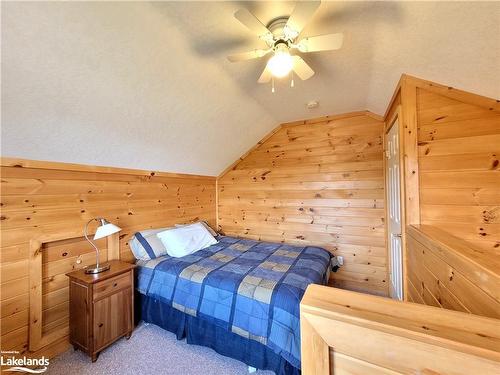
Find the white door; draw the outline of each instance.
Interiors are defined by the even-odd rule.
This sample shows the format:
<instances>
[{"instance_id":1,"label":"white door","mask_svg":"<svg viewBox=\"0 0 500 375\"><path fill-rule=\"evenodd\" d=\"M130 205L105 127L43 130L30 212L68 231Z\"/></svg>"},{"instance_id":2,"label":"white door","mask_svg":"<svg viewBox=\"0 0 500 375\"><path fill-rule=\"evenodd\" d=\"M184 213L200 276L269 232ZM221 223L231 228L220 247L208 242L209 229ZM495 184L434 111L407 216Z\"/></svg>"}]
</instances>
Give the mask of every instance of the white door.
<instances>
[{"instance_id":1,"label":"white door","mask_svg":"<svg viewBox=\"0 0 500 375\"><path fill-rule=\"evenodd\" d=\"M399 147L399 129L398 120L396 119L386 136L386 183L388 216L388 242L390 258L390 280L391 296L396 299L403 300L403 295L402 255L402 248L401 235L402 231L401 216L400 162Z\"/></svg>"}]
</instances>

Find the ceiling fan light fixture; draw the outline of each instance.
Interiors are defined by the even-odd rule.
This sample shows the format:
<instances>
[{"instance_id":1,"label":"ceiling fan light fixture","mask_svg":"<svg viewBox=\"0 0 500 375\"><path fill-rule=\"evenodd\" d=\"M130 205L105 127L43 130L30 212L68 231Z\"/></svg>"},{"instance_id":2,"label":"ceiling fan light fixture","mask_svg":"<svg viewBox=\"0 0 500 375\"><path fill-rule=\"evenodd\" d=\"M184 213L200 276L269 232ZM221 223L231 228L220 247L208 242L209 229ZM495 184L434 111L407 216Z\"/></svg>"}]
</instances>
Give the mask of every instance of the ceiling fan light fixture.
<instances>
[{"instance_id":1,"label":"ceiling fan light fixture","mask_svg":"<svg viewBox=\"0 0 500 375\"><path fill-rule=\"evenodd\" d=\"M343 33L318 35L306 37L299 40L302 30L321 4L321 0L310 0L306 1L297 1L291 16L283 16L272 19L266 26L247 9L240 9L234 14L235 18L267 44L268 48L264 50L260 49L228 56L230 62L244 61L261 58L272 52L273 56L268 61L258 80L259 83L268 83L276 78L283 78L292 72L291 86L294 86L294 73L303 81L311 78L314 74L314 70L297 54L290 55L290 51L297 50L302 53L329 51L337 50L342 47L343 39Z\"/></svg>"},{"instance_id":2,"label":"ceiling fan light fixture","mask_svg":"<svg viewBox=\"0 0 500 375\"><path fill-rule=\"evenodd\" d=\"M267 66L273 76L279 78L283 77L289 74L292 69L293 65L293 60L286 46L279 46L272 57L268 60Z\"/></svg>"}]
</instances>

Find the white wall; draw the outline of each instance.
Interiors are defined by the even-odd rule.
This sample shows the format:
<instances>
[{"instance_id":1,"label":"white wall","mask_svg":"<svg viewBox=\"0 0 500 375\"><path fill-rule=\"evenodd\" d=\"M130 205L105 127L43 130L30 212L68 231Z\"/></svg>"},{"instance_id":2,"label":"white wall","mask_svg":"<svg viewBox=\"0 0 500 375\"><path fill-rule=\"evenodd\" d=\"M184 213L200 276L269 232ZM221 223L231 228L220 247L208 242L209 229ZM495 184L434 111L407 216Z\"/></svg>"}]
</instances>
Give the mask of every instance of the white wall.
<instances>
[{"instance_id":1,"label":"white wall","mask_svg":"<svg viewBox=\"0 0 500 375\"><path fill-rule=\"evenodd\" d=\"M265 59L232 64L225 59L228 54L247 51L260 46L259 41L233 17L234 10L246 6L265 23L277 16L291 14L294 2L6 2L2 2L2 156L216 175L252 146L269 131L282 122L365 109L383 114L400 75L406 73L487 96L500 98L500 2L324 2L302 34L307 36L336 32L344 32L344 46L338 51L306 54L304 58L317 73L308 81L296 81L295 88L290 88L288 79L277 83L277 92L272 94L269 85L260 85L256 81L266 63ZM305 105L309 100L320 100L318 109L308 110Z\"/></svg>"},{"instance_id":2,"label":"white wall","mask_svg":"<svg viewBox=\"0 0 500 375\"><path fill-rule=\"evenodd\" d=\"M242 152L278 123L211 61L199 59L186 45L183 36L157 8L148 3L8 3L2 2L2 156L112 166L215 175L240 156Z\"/></svg>"}]
</instances>

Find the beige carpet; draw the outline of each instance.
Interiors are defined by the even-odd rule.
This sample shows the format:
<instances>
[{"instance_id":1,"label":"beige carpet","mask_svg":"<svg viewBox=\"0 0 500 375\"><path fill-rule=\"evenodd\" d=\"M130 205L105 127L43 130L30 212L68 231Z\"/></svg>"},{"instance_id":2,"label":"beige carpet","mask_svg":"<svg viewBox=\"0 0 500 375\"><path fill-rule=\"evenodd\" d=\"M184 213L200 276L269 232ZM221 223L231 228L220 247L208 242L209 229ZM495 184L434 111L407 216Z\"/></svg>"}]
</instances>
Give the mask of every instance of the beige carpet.
<instances>
[{"instance_id":1,"label":"beige carpet","mask_svg":"<svg viewBox=\"0 0 500 375\"><path fill-rule=\"evenodd\" d=\"M204 347L186 344L185 340L179 342L173 334L154 325L140 324L134 332L130 340L122 339L103 351L96 362L92 363L89 357L79 351L69 350L51 361L46 374L55 375L70 375L139 374L154 375L158 374L195 375L248 375L248 369L246 365L233 359L220 355L211 349ZM254 374L263 375L272 375L275 373L268 371L258 371Z\"/></svg>"}]
</instances>

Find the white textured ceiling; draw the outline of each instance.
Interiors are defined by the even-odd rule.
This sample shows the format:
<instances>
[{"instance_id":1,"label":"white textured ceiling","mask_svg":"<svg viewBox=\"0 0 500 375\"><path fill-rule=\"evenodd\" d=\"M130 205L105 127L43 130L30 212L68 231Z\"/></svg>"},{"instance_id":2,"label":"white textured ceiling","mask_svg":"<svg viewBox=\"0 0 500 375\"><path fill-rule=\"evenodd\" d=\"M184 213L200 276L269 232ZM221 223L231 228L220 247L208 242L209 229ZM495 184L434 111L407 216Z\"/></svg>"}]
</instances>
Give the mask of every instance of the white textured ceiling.
<instances>
[{"instance_id":1,"label":"white textured ceiling","mask_svg":"<svg viewBox=\"0 0 500 375\"><path fill-rule=\"evenodd\" d=\"M265 23L275 17L290 14L294 2L212 2L94 3L2 2L2 155L47 160L216 175L280 122L364 109L382 114L402 72L492 97L500 98L500 2L324 2L304 32L304 36L341 32L345 35L343 48L337 51L308 54L303 58L317 71L314 77L291 88L284 82L277 85L277 92L272 94L269 85L260 85L256 82L266 60L230 63L225 58L228 54L251 50L261 43L232 16L238 8L247 7ZM320 101L318 109L308 110L305 105L310 100Z\"/></svg>"}]
</instances>

